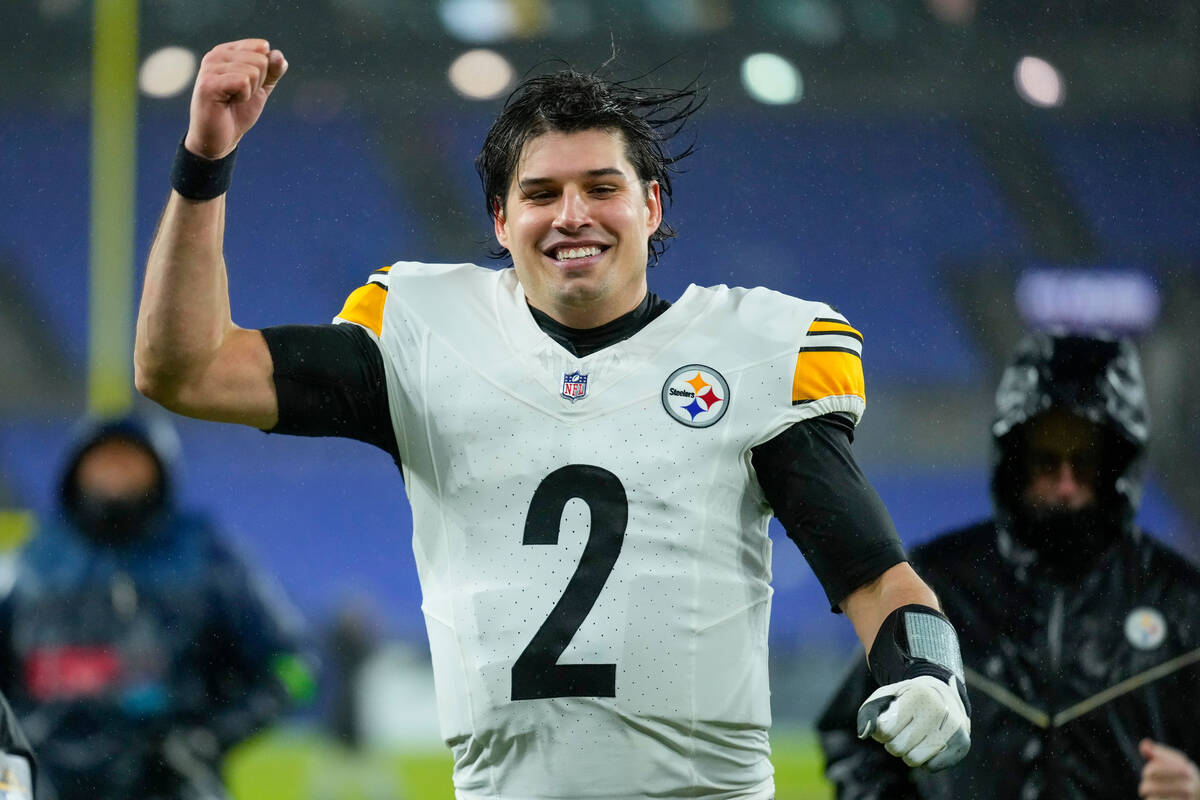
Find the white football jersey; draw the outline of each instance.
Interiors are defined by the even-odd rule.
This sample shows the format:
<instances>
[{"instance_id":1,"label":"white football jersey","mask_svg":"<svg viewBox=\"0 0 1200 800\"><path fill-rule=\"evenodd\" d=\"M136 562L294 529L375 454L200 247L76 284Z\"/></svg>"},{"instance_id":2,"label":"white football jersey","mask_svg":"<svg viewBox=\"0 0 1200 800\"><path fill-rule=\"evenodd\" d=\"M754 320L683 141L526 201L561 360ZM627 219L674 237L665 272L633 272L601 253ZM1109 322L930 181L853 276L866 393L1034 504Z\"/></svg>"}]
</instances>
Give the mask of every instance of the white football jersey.
<instances>
[{"instance_id":1,"label":"white football jersey","mask_svg":"<svg viewBox=\"0 0 1200 800\"><path fill-rule=\"evenodd\" d=\"M774 793L767 732L770 724L767 641L771 594L770 509L753 474L750 450L800 420L840 410L859 418L864 408L860 336L831 307L763 289L691 286L673 306L630 338L583 358L574 357L537 327L513 270L400 262L375 274L350 297L336 321L361 324L375 336L384 357L390 411L414 520L414 546L437 689L441 730L455 757L454 784L461 799L771 798Z\"/></svg>"}]
</instances>

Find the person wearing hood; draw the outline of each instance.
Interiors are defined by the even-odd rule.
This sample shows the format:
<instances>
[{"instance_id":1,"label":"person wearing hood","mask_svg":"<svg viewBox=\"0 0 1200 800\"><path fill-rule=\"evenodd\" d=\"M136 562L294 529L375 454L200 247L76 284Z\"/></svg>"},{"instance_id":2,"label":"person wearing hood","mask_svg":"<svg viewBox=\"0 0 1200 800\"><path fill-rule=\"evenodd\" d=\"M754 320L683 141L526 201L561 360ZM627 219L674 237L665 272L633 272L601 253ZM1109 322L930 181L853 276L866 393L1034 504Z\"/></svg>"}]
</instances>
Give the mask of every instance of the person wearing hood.
<instances>
[{"instance_id":1,"label":"person wearing hood","mask_svg":"<svg viewBox=\"0 0 1200 800\"><path fill-rule=\"evenodd\" d=\"M987 732L955 768L938 774L907 770L874 742L859 740L855 712L874 686L862 663L855 663L818 721L820 741L838 800L989 799L1161 798L1200 800L1200 779L1195 762L1200 754L1200 569L1136 527L1149 425L1145 389L1135 348L1127 339L1036 332L1023 338L997 389L992 478L993 517L911 549L910 561L936 592L945 612L958 628L975 729Z\"/></svg>"},{"instance_id":2,"label":"person wearing hood","mask_svg":"<svg viewBox=\"0 0 1200 800\"><path fill-rule=\"evenodd\" d=\"M0 605L0 684L38 752L39 797L48 800L175 800L223 797L219 761L232 746L268 725L312 690L314 669L298 618L222 536L208 515L176 506L173 489L174 432L165 421L128 417L87 423L67 455L60 486L60 514L42 525L20 555L14 587Z\"/></svg>"}]
</instances>

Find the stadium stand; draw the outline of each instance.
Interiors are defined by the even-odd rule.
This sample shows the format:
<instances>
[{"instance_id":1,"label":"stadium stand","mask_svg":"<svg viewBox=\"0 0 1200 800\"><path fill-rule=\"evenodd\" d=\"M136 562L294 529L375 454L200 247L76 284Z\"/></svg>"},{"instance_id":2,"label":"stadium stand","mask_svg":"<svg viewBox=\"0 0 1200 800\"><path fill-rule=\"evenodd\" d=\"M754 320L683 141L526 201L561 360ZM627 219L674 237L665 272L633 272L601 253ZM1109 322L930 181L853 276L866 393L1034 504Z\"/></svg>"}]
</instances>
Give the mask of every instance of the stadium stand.
<instances>
[{"instance_id":1,"label":"stadium stand","mask_svg":"<svg viewBox=\"0 0 1200 800\"><path fill-rule=\"evenodd\" d=\"M7 155L0 177L0 242L6 265L16 271L14 278L24 284L42 326L51 331L71 359L81 364L86 355L86 265L88 261L88 122L85 116L60 116L32 112L0 115L0 140Z\"/></svg>"},{"instance_id":2,"label":"stadium stand","mask_svg":"<svg viewBox=\"0 0 1200 800\"><path fill-rule=\"evenodd\" d=\"M241 214L253 224L230 224L227 245L235 318L243 325L260 326L284 319L297 322L328 322L342 298L372 270L421 243L420 217L408 212L403 195L387 182L371 144L374 133L362 122L344 115L335 122L310 123L298 118L265 119L237 165L238 180L230 196L230 217ZM87 117L25 113L0 116L0 139L10 156L0 176L3 211L0 215L0 246L39 310L41 320L78 364L85 358L87 337L88 125ZM137 189L139 263L143 260L167 191L167 171L181 132L179 115L145 117L139 125L140 171Z\"/></svg>"},{"instance_id":3,"label":"stadium stand","mask_svg":"<svg viewBox=\"0 0 1200 800\"><path fill-rule=\"evenodd\" d=\"M1200 191L1200 145L1194 124L1178 120L1131 118L1120 120L1073 120L1039 125L1038 132L1105 247L1107 258L1153 262L1154 257L1169 254L1195 256L1200 250Z\"/></svg>"}]
</instances>

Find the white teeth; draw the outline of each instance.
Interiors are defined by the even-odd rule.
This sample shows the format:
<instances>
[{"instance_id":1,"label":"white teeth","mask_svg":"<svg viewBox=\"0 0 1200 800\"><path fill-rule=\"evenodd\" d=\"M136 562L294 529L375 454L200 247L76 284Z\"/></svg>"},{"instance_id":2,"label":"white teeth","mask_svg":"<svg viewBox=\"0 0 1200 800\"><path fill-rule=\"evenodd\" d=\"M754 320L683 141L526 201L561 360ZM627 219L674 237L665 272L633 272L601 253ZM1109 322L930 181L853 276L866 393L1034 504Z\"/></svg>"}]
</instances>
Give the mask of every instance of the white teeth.
<instances>
[{"instance_id":1,"label":"white teeth","mask_svg":"<svg viewBox=\"0 0 1200 800\"><path fill-rule=\"evenodd\" d=\"M598 255L601 251L600 247L596 246L586 246L588 247L568 248L560 249L555 252L555 258L558 260L567 260L588 257Z\"/></svg>"}]
</instances>

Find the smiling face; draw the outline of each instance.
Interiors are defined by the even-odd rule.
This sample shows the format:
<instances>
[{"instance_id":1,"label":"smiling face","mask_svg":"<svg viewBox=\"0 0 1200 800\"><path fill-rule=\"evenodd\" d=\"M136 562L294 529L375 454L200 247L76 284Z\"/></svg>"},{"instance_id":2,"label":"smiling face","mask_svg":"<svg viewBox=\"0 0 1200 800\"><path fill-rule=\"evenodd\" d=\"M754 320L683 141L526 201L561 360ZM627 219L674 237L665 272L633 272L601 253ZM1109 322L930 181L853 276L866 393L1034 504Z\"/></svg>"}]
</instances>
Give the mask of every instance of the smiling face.
<instances>
[{"instance_id":1,"label":"smiling face","mask_svg":"<svg viewBox=\"0 0 1200 800\"><path fill-rule=\"evenodd\" d=\"M646 271L649 237L658 229L662 216L659 186L655 181L643 186L626 155L623 137L615 131L595 129L571 133L549 132L533 138L525 144L504 203L495 216L496 238L512 254L513 264L529 304L573 329L600 326L634 309L647 293Z\"/></svg>"}]
</instances>

